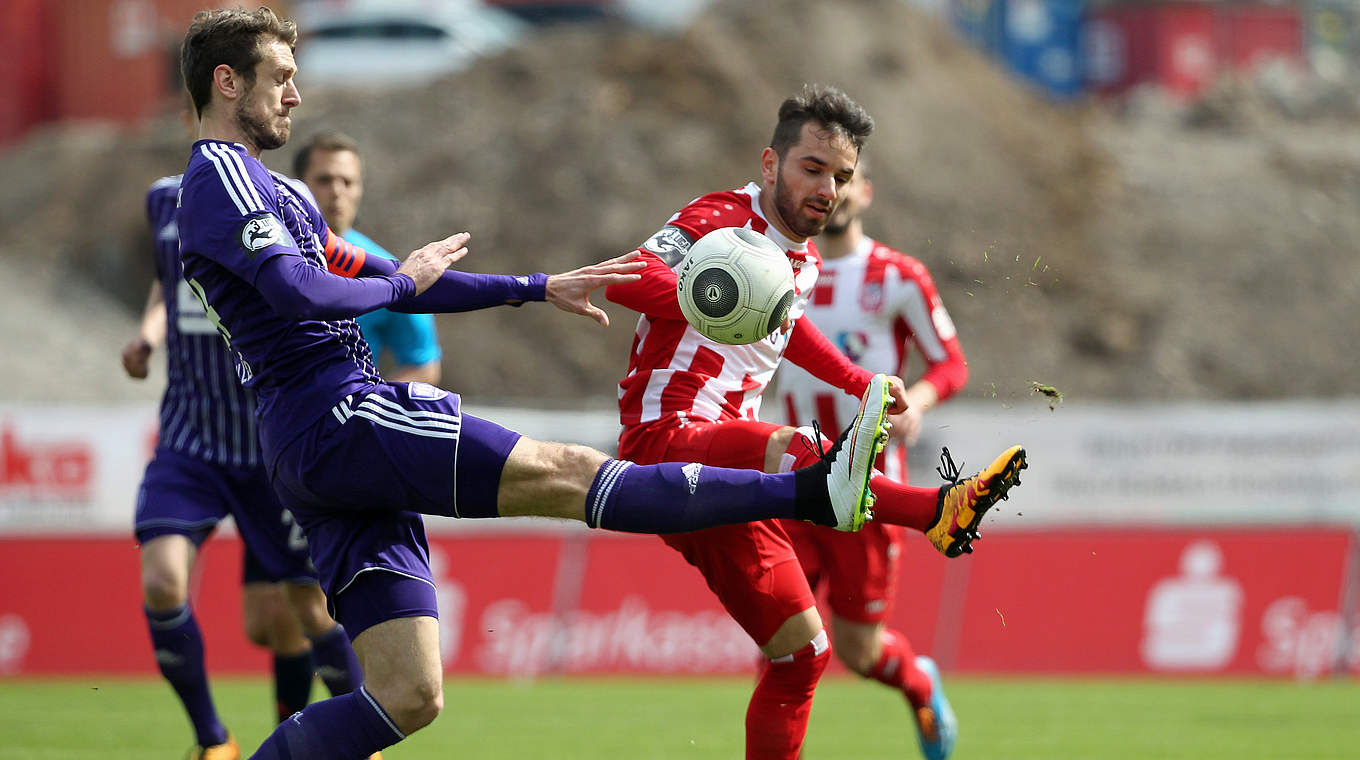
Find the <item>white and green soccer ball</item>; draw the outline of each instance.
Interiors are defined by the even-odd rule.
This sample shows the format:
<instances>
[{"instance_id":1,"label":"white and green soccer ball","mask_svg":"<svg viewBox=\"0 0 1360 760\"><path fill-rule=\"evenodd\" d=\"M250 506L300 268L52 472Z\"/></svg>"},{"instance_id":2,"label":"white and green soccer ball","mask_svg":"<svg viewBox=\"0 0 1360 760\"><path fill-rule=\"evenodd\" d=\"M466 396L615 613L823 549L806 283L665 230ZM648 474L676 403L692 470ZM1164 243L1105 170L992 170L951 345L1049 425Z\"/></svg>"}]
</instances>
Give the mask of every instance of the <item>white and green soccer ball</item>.
<instances>
[{"instance_id":1,"label":"white and green soccer ball","mask_svg":"<svg viewBox=\"0 0 1360 760\"><path fill-rule=\"evenodd\" d=\"M760 341L783 325L795 296L793 270L785 252L766 236L745 228L728 227L714 230L701 238L692 246L678 269L677 294L681 310L688 322L701 334L717 342L732 345L743 345Z\"/></svg>"}]
</instances>

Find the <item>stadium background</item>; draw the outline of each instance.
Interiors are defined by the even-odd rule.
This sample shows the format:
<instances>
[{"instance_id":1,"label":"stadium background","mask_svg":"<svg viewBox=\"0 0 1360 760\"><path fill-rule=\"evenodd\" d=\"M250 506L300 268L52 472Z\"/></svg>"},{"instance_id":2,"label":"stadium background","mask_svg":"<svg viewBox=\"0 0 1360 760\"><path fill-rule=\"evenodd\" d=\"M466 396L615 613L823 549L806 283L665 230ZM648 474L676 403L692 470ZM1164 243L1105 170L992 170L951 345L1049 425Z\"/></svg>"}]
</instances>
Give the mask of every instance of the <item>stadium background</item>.
<instances>
[{"instance_id":1,"label":"stadium background","mask_svg":"<svg viewBox=\"0 0 1360 760\"><path fill-rule=\"evenodd\" d=\"M1360 301L1360 94L1354 70L1360 11L1348 2L1086 4L1067 0L960 0L946 4L724 1L663 27L602 12L577 22L530 27L514 47L417 88L309 88L304 70L294 138L339 126L365 146L369 188L359 226L392 250L407 250L456 228L474 231L472 271L557 271L631 248L694 194L747 181L779 100L804 80L839 84L867 106L879 125L870 147L879 193L866 229L927 262L960 329L972 377L959 399L933 413L915 457L915 479L927 482L940 443L976 464L1000 441L1024 440L1035 463L1017 497L989 522L977 556L946 564L914 544L896 622L953 675L1262 676L1306 681L1360 673L1360 382L1353 346ZM116 366L152 272L140 198L148 183L184 164L167 57L195 4L178 0L13 0L0 24L7 69L0 86L0 326L7 384L0 396L0 619L0 673L8 678L155 673L137 614L136 550L128 534L133 492L154 434L154 404L165 374L135 385ZM444 642L451 675L536 678L551 674L745 674L754 651L678 559L652 539L603 536L537 521L495 526L443 522L433 528L446 603ZM607 331L533 308L440 317L445 383L493 418L540 436L613 446L613 385L622 371L633 320L615 306ZM238 553L230 535L205 552L198 595L214 672L261 674L268 661L239 635ZM1031 391L1036 381L1062 390L1060 403ZM120 73L116 88L89 74L107 67ZM290 165L287 148L265 158L276 169ZM72 609L98 625L72 625Z\"/></svg>"}]
</instances>

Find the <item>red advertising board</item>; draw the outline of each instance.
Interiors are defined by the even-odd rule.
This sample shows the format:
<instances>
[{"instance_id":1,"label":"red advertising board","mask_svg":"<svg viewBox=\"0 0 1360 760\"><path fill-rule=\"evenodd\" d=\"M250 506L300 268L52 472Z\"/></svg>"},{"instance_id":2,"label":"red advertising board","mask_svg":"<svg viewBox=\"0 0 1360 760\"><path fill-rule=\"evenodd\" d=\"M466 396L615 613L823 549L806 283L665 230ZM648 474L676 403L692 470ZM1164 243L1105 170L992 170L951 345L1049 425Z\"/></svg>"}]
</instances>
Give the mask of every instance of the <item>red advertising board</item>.
<instances>
[{"instance_id":1,"label":"red advertising board","mask_svg":"<svg viewBox=\"0 0 1360 760\"><path fill-rule=\"evenodd\" d=\"M1226 6L1223 10L1225 39L1222 44L1225 59L1239 70L1249 70L1271 59L1299 62L1303 59L1304 30L1298 8L1293 5L1272 5L1247 4Z\"/></svg>"},{"instance_id":2,"label":"red advertising board","mask_svg":"<svg viewBox=\"0 0 1360 760\"><path fill-rule=\"evenodd\" d=\"M1228 70L1249 71L1270 58L1297 62L1302 59L1303 31L1299 9L1293 4L1167 2L1105 4L1093 9L1085 31L1088 81L1099 93L1118 94L1140 84L1157 83L1172 94L1188 98L1199 94L1220 74Z\"/></svg>"},{"instance_id":3,"label":"red advertising board","mask_svg":"<svg viewBox=\"0 0 1360 760\"><path fill-rule=\"evenodd\" d=\"M1360 647L1354 601L1356 538L1348 529L1295 527L1106 529L988 533L976 554L953 562L939 557L922 540L911 545L905 557L900 595L891 623L952 671L1001 673L1216 674L1316 677L1339 667L1360 675ZM755 647L717 605L697 574L654 537L581 532L560 533L494 532L431 538L432 561L440 590L441 644L449 673L529 676L540 673L739 673L751 670ZM11 538L0 540L0 674L154 673L140 608L137 550L130 538ZM240 615L240 545L233 536L223 536L205 546L194 592L210 668L217 672L261 672L267 667L267 656L244 641Z\"/></svg>"}]
</instances>

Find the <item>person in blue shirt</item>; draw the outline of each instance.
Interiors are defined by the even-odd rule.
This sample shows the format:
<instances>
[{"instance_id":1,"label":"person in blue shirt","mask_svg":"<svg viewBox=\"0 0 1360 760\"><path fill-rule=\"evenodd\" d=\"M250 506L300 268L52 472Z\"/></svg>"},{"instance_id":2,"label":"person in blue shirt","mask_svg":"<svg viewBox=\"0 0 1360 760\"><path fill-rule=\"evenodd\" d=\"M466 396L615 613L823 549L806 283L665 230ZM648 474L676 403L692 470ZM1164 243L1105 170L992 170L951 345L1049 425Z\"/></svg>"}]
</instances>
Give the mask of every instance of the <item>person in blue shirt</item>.
<instances>
[{"instance_id":1,"label":"person in blue shirt","mask_svg":"<svg viewBox=\"0 0 1360 760\"><path fill-rule=\"evenodd\" d=\"M329 227L348 242L368 252L396 261L396 257L353 227L363 195L362 165L357 143L351 138L339 132L324 132L316 135L301 147L294 160L294 176L303 181L311 191ZM433 314L397 313L384 308L359 316L356 320L385 379L391 382L421 382L439 384L441 373L441 350L438 342Z\"/></svg>"}]
</instances>

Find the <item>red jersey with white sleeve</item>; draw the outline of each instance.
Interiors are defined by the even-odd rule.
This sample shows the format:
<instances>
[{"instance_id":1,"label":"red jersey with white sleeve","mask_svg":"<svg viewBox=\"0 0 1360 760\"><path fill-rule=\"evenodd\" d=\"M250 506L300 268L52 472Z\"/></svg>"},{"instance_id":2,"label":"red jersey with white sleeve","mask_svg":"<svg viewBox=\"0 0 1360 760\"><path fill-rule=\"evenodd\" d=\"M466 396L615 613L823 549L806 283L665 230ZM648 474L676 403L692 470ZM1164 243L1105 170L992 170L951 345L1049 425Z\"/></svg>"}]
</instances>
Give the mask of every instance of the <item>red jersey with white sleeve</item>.
<instances>
[{"instance_id":1,"label":"red jersey with white sleeve","mask_svg":"<svg viewBox=\"0 0 1360 760\"><path fill-rule=\"evenodd\" d=\"M717 421L757 418L761 395L784 356L820 379L858 398L873 375L851 363L804 315L808 295L817 281L822 260L813 243L790 241L763 217L759 204L760 186L751 183L739 189L700 196L671 217L664 227L639 247L646 266L639 281L609 287L605 293L611 301L640 312L625 378L619 384L619 405L624 438L637 440L637 434L685 425L694 420ZM732 346L718 343L701 335L683 318L676 295L678 267L692 244L713 229L741 226L766 235L785 251L794 270L796 297L788 314L793 326L750 345Z\"/></svg>"},{"instance_id":2,"label":"red jersey with white sleeve","mask_svg":"<svg viewBox=\"0 0 1360 760\"><path fill-rule=\"evenodd\" d=\"M926 364L921 377L936 388L941 402L965 385L969 371L952 321L925 266L916 259L866 236L856 250L847 256L823 260L820 277L805 309L829 339L855 364L876 371L907 376L903 365L913 344ZM780 369L777 382L779 407L769 418L785 424L806 424L816 418L826 430L839 430L857 414L858 402L794 365ZM905 478L905 473L887 472L890 477Z\"/></svg>"}]
</instances>

